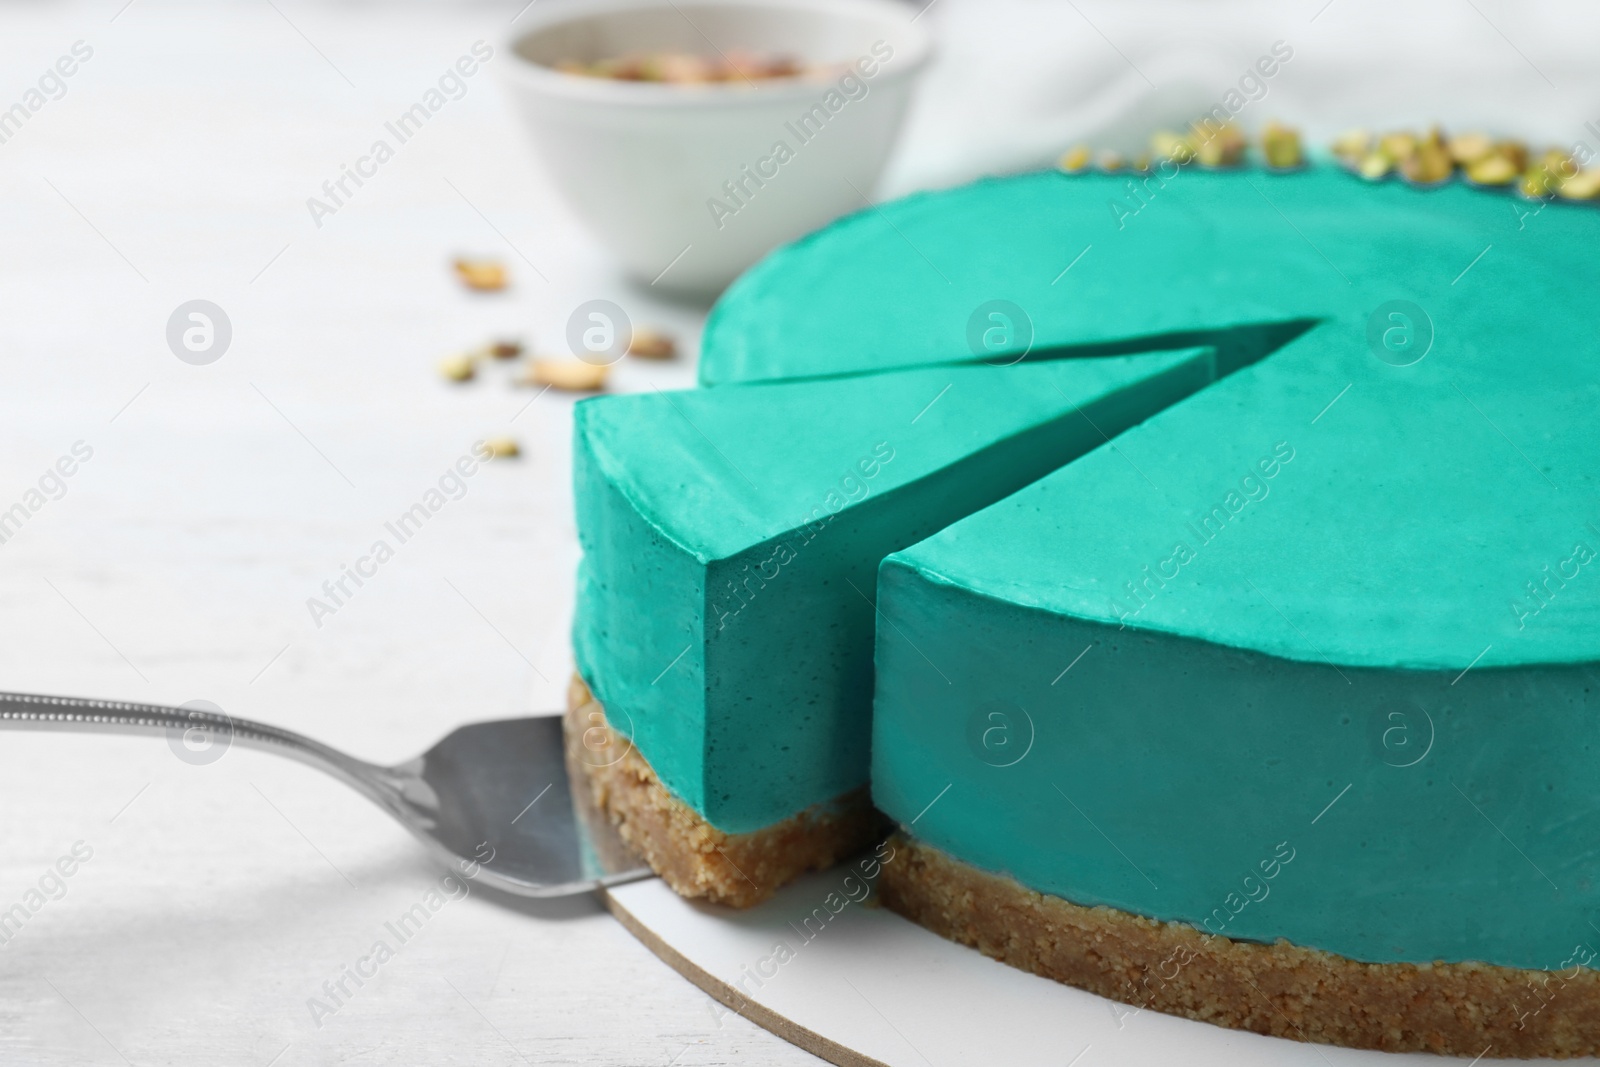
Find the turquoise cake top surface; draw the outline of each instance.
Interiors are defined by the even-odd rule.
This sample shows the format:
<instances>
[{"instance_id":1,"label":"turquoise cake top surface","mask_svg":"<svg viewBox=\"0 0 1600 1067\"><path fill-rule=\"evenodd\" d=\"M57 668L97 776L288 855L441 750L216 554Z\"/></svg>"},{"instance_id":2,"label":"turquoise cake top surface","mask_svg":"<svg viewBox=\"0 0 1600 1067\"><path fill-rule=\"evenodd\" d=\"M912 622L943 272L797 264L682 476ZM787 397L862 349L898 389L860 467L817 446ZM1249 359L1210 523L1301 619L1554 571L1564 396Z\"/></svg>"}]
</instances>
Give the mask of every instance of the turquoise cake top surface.
<instances>
[{"instance_id":1,"label":"turquoise cake top surface","mask_svg":"<svg viewBox=\"0 0 1600 1067\"><path fill-rule=\"evenodd\" d=\"M1600 212L1557 204L1536 213L1520 201L1458 185L1422 192L1395 182L1375 186L1325 167L1296 174L1183 172L1137 196L1126 179L1038 174L914 197L857 215L774 254L737 283L712 315L701 373L705 382L866 373L883 366L971 362L1027 350L1027 361L1204 339L1260 345L1259 329L1290 323L1299 339L1156 420L1156 431L1077 465L907 557L930 572L1024 604L1301 659L1376 666L1450 666L1579 662L1600 658L1600 582L1579 578L1600 541L1595 459L1600 452L1594 299ZM1003 300L1022 322L994 349L983 348L972 318ZM1255 466L1281 442L1298 454L1289 476L1267 483ZM1013 520L1055 496L1072 501L1046 529L1020 526ZM1239 546L1219 553L1207 523ZM1003 549L993 532L1015 530Z\"/></svg>"},{"instance_id":2,"label":"turquoise cake top surface","mask_svg":"<svg viewBox=\"0 0 1600 1067\"><path fill-rule=\"evenodd\" d=\"M597 398L579 405L575 428L574 469L582 558L573 638L580 671L620 729L632 739L668 788L718 828L734 833L758 829L867 784L876 572L882 558L1028 484L1128 427L1209 384L1216 375L1215 352L1204 348L1105 358L941 367L872 375Z\"/></svg>"}]
</instances>

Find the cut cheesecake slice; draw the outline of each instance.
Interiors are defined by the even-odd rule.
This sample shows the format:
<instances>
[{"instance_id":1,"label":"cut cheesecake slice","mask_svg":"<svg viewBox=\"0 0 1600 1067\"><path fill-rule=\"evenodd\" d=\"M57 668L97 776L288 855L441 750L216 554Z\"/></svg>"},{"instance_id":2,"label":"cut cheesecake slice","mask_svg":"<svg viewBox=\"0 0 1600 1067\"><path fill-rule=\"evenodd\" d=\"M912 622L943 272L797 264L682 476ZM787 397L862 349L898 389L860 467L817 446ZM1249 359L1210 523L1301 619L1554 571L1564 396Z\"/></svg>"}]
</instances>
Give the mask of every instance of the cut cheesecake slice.
<instances>
[{"instance_id":1,"label":"cut cheesecake slice","mask_svg":"<svg viewBox=\"0 0 1600 1067\"><path fill-rule=\"evenodd\" d=\"M597 398L578 405L575 432L575 488L582 548L574 647L583 682L574 704L596 700L590 777L621 828L680 892L743 905L759 900L788 878L867 843L874 826L867 798L876 571L882 558L1001 498L1213 381L1214 353L1196 349L1135 356L914 370L867 377Z\"/></svg>"}]
</instances>

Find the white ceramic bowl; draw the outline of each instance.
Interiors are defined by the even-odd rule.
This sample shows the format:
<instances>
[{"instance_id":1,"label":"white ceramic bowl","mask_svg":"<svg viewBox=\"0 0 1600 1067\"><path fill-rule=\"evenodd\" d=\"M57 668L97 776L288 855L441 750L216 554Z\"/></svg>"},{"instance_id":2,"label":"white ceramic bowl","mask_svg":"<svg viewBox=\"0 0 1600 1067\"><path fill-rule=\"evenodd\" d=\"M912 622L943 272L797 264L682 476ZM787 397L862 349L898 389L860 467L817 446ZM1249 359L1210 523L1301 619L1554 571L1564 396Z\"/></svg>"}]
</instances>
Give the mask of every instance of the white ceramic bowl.
<instances>
[{"instance_id":1,"label":"white ceramic bowl","mask_svg":"<svg viewBox=\"0 0 1600 1067\"><path fill-rule=\"evenodd\" d=\"M907 7L889 0L609 0L583 4L546 1L522 16L523 29L507 44L502 74L554 181L580 217L634 276L659 288L700 294L716 292L765 252L844 213L864 207L896 138L916 76L929 58L931 40ZM743 84L682 85L620 81L566 74L552 68L561 59L588 61L639 51L708 52L714 48L726 52L741 48L792 55L808 65L834 65L832 74Z\"/></svg>"}]
</instances>

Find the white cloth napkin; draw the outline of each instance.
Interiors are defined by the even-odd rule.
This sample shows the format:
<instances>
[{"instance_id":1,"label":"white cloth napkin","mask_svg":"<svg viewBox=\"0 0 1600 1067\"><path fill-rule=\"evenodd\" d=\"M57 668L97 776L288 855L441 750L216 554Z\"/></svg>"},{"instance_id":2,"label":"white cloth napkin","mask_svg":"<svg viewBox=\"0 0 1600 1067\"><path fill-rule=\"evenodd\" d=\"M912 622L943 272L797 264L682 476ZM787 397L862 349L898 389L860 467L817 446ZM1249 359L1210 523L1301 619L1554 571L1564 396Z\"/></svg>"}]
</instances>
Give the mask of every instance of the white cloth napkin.
<instances>
[{"instance_id":1,"label":"white cloth napkin","mask_svg":"<svg viewBox=\"0 0 1600 1067\"><path fill-rule=\"evenodd\" d=\"M883 188L886 195L1045 165L1078 140L1125 150L1142 148L1154 128L1180 126L1238 92L1237 123L1252 132L1272 118L1298 127L1313 145L1324 145L1345 128L1416 128L1440 121L1448 131L1471 128L1570 148L1581 140L1600 157L1600 6L1487 0L1300 0L1294 3L1257 2L1202 3L1161 0L1117 4L1062 0L936 0L918 17L935 21L940 47ZM1259 61L1272 53L1291 52L1270 77L1251 76Z\"/></svg>"}]
</instances>

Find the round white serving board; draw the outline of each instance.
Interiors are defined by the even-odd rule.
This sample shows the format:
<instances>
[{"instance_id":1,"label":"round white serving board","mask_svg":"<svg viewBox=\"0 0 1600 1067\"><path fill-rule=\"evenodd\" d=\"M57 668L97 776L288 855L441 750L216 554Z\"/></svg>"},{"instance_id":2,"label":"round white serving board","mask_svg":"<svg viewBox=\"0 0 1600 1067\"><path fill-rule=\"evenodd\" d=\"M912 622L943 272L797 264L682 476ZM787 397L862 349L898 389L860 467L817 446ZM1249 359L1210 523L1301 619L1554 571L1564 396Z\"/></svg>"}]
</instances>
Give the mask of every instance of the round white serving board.
<instances>
[{"instance_id":1,"label":"round white serving board","mask_svg":"<svg viewBox=\"0 0 1600 1067\"><path fill-rule=\"evenodd\" d=\"M961 1064L1004 1064L1008 1067L1171 1067L1394 1067L1479 1062L1443 1059L1432 1054L1392 1054L1315 1045L1235 1031L1118 1003L1011 968L931 933L881 907L850 903L833 915L824 903L832 892L839 907L848 870L808 875L759 907L744 912L685 900L656 878L611 889L607 901L616 917L662 959L723 1004L784 1038L842 1067L943 1067ZM805 932L800 924L818 909L831 916L824 925L814 918Z\"/></svg>"}]
</instances>

